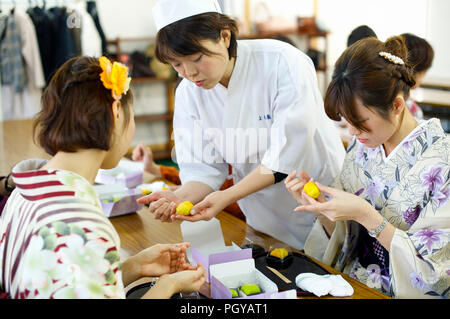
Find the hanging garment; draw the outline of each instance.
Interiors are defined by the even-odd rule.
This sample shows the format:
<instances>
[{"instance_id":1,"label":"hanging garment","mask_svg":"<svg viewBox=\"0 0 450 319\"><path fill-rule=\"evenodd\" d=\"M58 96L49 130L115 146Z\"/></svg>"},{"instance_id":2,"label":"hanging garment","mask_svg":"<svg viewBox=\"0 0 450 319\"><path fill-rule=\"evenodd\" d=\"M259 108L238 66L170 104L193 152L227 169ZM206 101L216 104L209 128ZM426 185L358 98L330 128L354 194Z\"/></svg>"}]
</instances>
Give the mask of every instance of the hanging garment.
<instances>
[{"instance_id":1,"label":"hanging garment","mask_svg":"<svg viewBox=\"0 0 450 319\"><path fill-rule=\"evenodd\" d=\"M29 16L23 11L16 8L13 14L21 40L21 55L23 58L26 73L28 81L24 88L21 92L16 92L13 85L2 85L2 94L3 114L4 120L15 120L32 118L40 109L40 99L42 90L45 85L44 75L35 28Z\"/></svg>"},{"instance_id":2,"label":"hanging garment","mask_svg":"<svg viewBox=\"0 0 450 319\"><path fill-rule=\"evenodd\" d=\"M67 8L71 10L76 11L80 18L81 28L80 41L81 39L81 53L88 56L99 57L102 55L102 44L101 39L92 17L86 10L86 2L79 2L81 3L68 4Z\"/></svg>"},{"instance_id":3,"label":"hanging garment","mask_svg":"<svg viewBox=\"0 0 450 319\"><path fill-rule=\"evenodd\" d=\"M20 31L18 28L13 14L0 17L0 66L2 75L1 77L3 85L13 85L15 92L22 92L27 82L27 77L24 62L21 53L21 44Z\"/></svg>"},{"instance_id":4,"label":"hanging garment","mask_svg":"<svg viewBox=\"0 0 450 319\"><path fill-rule=\"evenodd\" d=\"M69 8L67 9L68 17L67 24L69 28L70 32L75 44L75 49L77 57L82 55L82 50L81 35L82 31L81 26L81 22L82 18L80 14L75 10Z\"/></svg>"},{"instance_id":5,"label":"hanging garment","mask_svg":"<svg viewBox=\"0 0 450 319\"><path fill-rule=\"evenodd\" d=\"M107 44L106 37L103 30L100 20L97 7L95 1L88 1L86 2L87 6L87 11L91 16L94 22L99 35L101 40L102 52L103 56L108 54L107 49Z\"/></svg>"},{"instance_id":6,"label":"hanging garment","mask_svg":"<svg viewBox=\"0 0 450 319\"><path fill-rule=\"evenodd\" d=\"M39 47L39 50L46 83L50 81L51 76L56 68L55 58L56 46L55 37L56 31L56 27L52 13L40 7L35 7L27 10L27 13L30 17L34 25Z\"/></svg>"},{"instance_id":7,"label":"hanging garment","mask_svg":"<svg viewBox=\"0 0 450 319\"><path fill-rule=\"evenodd\" d=\"M69 27L67 23L68 19L67 9L64 7L53 7L48 10L54 15L51 16L56 27L56 32L54 40L55 42L54 48L55 48L54 64L54 68L51 75L65 62L69 59L76 56L77 54L76 44Z\"/></svg>"}]
</instances>

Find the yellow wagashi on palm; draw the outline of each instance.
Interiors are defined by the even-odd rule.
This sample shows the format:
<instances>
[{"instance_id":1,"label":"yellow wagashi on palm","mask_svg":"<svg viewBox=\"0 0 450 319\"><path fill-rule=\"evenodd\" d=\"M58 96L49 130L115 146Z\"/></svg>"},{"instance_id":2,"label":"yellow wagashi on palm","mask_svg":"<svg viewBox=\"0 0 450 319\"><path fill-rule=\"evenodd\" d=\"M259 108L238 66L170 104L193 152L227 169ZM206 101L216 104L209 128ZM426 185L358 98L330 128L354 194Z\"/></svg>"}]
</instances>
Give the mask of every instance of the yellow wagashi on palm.
<instances>
[{"instance_id":1,"label":"yellow wagashi on palm","mask_svg":"<svg viewBox=\"0 0 450 319\"><path fill-rule=\"evenodd\" d=\"M189 201L186 201L179 204L176 209L176 213L180 215L185 215L185 216L190 214L190 210L192 209L194 205Z\"/></svg>"}]
</instances>

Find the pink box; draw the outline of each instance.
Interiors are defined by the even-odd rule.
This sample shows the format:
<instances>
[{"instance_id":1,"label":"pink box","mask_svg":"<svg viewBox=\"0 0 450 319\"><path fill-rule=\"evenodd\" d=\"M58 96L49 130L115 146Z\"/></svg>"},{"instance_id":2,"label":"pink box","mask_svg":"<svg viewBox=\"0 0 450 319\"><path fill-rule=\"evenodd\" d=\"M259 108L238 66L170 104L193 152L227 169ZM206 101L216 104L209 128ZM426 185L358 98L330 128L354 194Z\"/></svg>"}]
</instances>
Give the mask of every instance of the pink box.
<instances>
[{"instance_id":1,"label":"pink box","mask_svg":"<svg viewBox=\"0 0 450 319\"><path fill-rule=\"evenodd\" d=\"M238 288L244 284L256 284L261 288L262 293L247 296L243 292L239 292L240 296L234 299L248 298L253 299L294 299L297 297L296 290L292 289L287 291L279 292L277 285L256 268L251 249L243 249L245 250L220 253L216 254L212 259L210 257L209 269L211 297L215 299L232 299L232 294L229 288Z\"/></svg>"},{"instance_id":2,"label":"pink box","mask_svg":"<svg viewBox=\"0 0 450 319\"><path fill-rule=\"evenodd\" d=\"M93 185L99 195L100 200L103 211L106 217L111 217L118 216L131 213L137 211L143 207L143 205L137 203L137 199L142 196L136 189L128 189L123 186L115 184L110 185Z\"/></svg>"},{"instance_id":3,"label":"pink box","mask_svg":"<svg viewBox=\"0 0 450 319\"><path fill-rule=\"evenodd\" d=\"M143 183L143 163L139 162L135 162L128 160L121 160L115 168L106 170L100 169L96 177L95 182L102 184L117 184L122 185L128 188L133 188Z\"/></svg>"},{"instance_id":4,"label":"pink box","mask_svg":"<svg viewBox=\"0 0 450 319\"><path fill-rule=\"evenodd\" d=\"M232 246L225 246L222 230L218 219L214 218L209 221L185 222L181 222L181 229L184 241L192 243L187 253L188 258L193 264L201 263L204 267L207 273L207 280L210 284L211 290L211 297L215 299L227 299L232 298L230 288L236 288L245 283L253 283L258 285L264 293L247 296L242 293L241 298L254 298L263 299L267 298L286 299L295 299L297 295L295 289L282 292L278 292L278 286L255 267L255 262L252 256L252 249L242 249L234 243Z\"/></svg>"}]
</instances>

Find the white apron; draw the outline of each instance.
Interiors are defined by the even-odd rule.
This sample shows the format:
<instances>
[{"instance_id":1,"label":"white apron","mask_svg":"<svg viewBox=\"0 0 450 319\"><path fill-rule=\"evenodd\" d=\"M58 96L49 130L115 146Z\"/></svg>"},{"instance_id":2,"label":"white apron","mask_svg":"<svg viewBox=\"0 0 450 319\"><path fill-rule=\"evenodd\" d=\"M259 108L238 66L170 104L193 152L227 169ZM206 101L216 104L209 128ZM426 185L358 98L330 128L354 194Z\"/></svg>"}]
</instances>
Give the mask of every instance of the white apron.
<instances>
[{"instance_id":1,"label":"white apron","mask_svg":"<svg viewBox=\"0 0 450 319\"><path fill-rule=\"evenodd\" d=\"M219 83L208 91L184 79L176 90L174 124L174 135L177 161L180 168L180 178L183 184L189 181L201 181L216 190L220 188L228 174L227 164L232 165L234 182L238 182L262 164L274 171L287 174L294 170L304 170L317 181L328 185L340 171L344 159L345 151L335 125L325 114L314 67L310 59L299 50L284 42L273 40L238 40L237 60L227 89ZM316 216L310 213L292 211L298 205L285 187L284 182L280 182L241 199L238 204L246 216L248 224L257 230L270 235L298 249L302 249Z\"/></svg>"}]
</instances>

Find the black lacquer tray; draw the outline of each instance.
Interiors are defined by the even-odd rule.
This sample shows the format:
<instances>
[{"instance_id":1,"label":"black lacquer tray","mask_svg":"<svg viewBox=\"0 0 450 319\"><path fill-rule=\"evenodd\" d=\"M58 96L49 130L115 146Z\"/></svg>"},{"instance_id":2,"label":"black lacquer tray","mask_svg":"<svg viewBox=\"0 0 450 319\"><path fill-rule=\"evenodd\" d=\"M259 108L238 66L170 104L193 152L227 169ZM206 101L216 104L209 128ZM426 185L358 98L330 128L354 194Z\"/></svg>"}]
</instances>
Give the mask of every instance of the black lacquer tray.
<instances>
[{"instance_id":1,"label":"black lacquer tray","mask_svg":"<svg viewBox=\"0 0 450 319\"><path fill-rule=\"evenodd\" d=\"M293 260L289 267L282 269L278 269L274 268L292 282L288 284L277 275L266 267L268 266L266 259L267 253L265 252L254 256L256 268L272 281L278 286L279 291L284 291L292 289L296 289L297 293L297 296L313 296L313 294L307 291L305 291L296 286L295 279L300 273L314 273L320 275L330 274L329 272L306 256L295 252L292 253Z\"/></svg>"},{"instance_id":2,"label":"black lacquer tray","mask_svg":"<svg viewBox=\"0 0 450 319\"><path fill-rule=\"evenodd\" d=\"M154 284L154 282L150 282L146 283L140 284L130 289L126 294L126 299L140 299ZM175 293L170 299L205 299L207 298L199 293L194 297L187 296L187 297L179 293Z\"/></svg>"}]
</instances>

